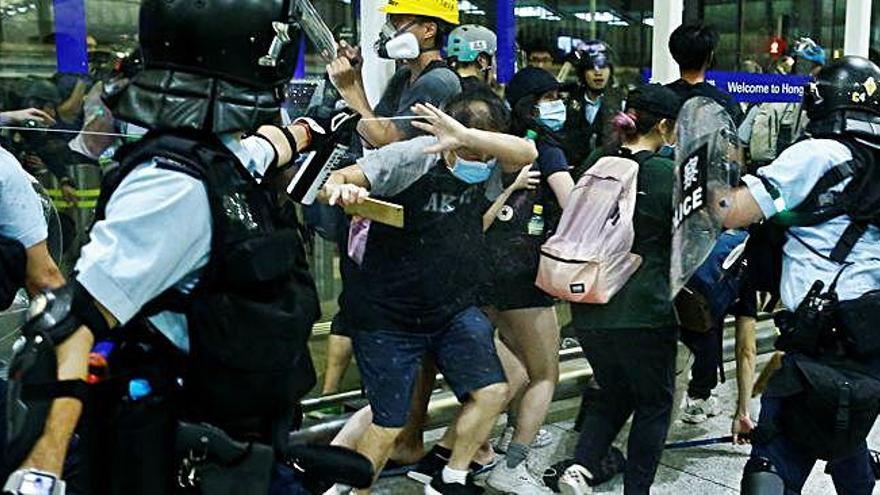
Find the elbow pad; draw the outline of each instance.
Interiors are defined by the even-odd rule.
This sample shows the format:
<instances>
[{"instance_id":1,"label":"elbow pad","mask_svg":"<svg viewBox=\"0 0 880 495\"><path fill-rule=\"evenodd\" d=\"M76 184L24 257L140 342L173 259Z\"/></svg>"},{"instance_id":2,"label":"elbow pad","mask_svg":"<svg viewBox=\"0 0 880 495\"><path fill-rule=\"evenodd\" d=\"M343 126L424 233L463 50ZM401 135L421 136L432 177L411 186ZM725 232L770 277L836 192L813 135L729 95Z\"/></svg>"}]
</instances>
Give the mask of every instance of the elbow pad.
<instances>
[{"instance_id":1,"label":"elbow pad","mask_svg":"<svg viewBox=\"0 0 880 495\"><path fill-rule=\"evenodd\" d=\"M88 390L85 382L81 380L58 380L55 348L66 340L81 326L85 325L95 334L105 334L109 329L105 319L98 310L90 296L80 284L72 283L53 291L47 291L32 300L27 322L21 330L21 335L14 345L9 368L9 381L7 394L7 428L6 461L9 466L19 466L42 435L53 399L63 397L71 397L83 400Z\"/></svg>"}]
</instances>

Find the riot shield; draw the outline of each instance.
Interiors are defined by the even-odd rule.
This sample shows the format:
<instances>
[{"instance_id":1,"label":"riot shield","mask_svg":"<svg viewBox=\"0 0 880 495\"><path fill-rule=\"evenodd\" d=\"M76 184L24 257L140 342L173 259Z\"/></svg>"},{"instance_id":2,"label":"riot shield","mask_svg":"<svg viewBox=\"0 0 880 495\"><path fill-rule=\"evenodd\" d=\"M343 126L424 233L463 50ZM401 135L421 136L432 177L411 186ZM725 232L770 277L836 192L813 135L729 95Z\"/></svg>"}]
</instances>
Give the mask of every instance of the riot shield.
<instances>
[{"instance_id":1,"label":"riot shield","mask_svg":"<svg viewBox=\"0 0 880 495\"><path fill-rule=\"evenodd\" d=\"M337 45L332 33L309 0L294 0L294 17L306 35L311 41L317 49L317 52L325 61L330 62L336 59L337 55Z\"/></svg>"},{"instance_id":2,"label":"riot shield","mask_svg":"<svg viewBox=\"0 0 880 495\"><path fill-rule=\"evenodd\" d=\"M50 196L44 187L35 179L31 178L32 185L35 191L40 198L41 205L48 230L47 245L50 255L57 263L60 259L63 252L63 238L60 218Z\"/></svg>"},{"instance_id":3,"label":"riot shield","mask_svg":"<svg viewBox=\"0 0 880 495\"><path fill-rule=\"evenodd\" d=\"M731 203L730 194L739 181L742 157L733 120L722 106L707 97L694 97L685 103L677 119L677 137L675 177L673 196L674 215L670 273L671 297L674 298L709 255L717 239L724 230L723 220Z\"/></svg>"}]
</instances>

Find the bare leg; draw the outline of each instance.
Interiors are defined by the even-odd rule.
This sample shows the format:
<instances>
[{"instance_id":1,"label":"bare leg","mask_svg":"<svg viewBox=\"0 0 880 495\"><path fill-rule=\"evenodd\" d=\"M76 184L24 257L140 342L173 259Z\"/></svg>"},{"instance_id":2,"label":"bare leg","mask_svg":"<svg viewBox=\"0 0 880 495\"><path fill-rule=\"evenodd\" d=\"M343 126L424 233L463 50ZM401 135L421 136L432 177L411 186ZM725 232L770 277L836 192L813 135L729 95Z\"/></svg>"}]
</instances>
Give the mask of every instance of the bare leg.
<instances>
[{"instance_id":1,"label":"bare leg","mask_svg":"<svg viewBox=\"0 0 880 495\"><path fill-rule=\"evenodd\" d=\"M479 448L488 437L499 415L506 404L509 392L507 384L502 383L487 386L472 393L469 399L465 404L455 425L456 433L456 440L448 466L452 469L466 471Z\"/></svg>"},{"instance_id":2,"label":"bare leg","mask_svg":"<svg viewBox=\"0 0 880 495\"><path fill-rule=\"evenodd\" d=\"M332 441L330 445L345 447L351 449L355 449L360 439L373 422L373 415L370 407L366 406L361 409L351 416L344 426Z\"/></svg>"},{"instance_id":3,"label":"bare leg","mask_svg":"<svg viewBox=\"0 0 880 495\"><path fill-rule=\"evenodd\" d=\"M373 465L377 476L383 469L394 446L396 440L401 431L401 428L386 428L371 424L357 443L357 451L369 459ZM371 490L359 490L358 493L363 494L369 494Z\"/></svg>"},{"instance_id":4,"label":"bare leg","mask_svg":"<svg viewBox=\"0 0 880 495\"><path fill-rule=\"evenodd\" d=\"M328 339L327 352L327 364L325 372L322 395L328 395L338 393L340 384L351 361L353 350L353 346L352 339L346 336L336 335L331 334Z\"/></svg>"},{"instance_id":5,"label":"bare leg","mask_svg":"<svg viewBox=\"0 0 880 495\"><path fill-rule=\"evenodd\" d=\"M559 350L560 330L554 307L513 310L502 313L501 318L507 323L502 326L503 336L511 345L512 349L525 365L529 380L525 387L517 409L517 422L513 442L524 445L530 445L544 421L548 412L558 380L559 374L558 354Z\"/></svg>"},{"instance_id":6,"label":"bare leg","mask_svg":"<svg viewBox=\"0 0 880 495\"><path fill-rule=\"evenodd\" d=\"M423 429L427 421L427 412L437 372L436 366L430 357L425 357L414 389L407 423L397 440L391 458L402 464L410 464L418 462L425 454L423 435Z\"/></svg>"}]
</instances>

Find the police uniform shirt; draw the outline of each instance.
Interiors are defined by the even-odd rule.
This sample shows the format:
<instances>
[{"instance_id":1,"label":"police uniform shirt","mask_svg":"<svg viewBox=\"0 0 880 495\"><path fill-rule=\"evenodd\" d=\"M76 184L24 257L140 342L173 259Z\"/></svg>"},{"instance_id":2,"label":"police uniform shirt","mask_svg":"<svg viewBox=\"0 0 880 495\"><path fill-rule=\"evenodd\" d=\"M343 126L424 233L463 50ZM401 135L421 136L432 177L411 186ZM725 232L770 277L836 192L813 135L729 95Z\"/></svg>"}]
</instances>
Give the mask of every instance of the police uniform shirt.
<instances>
[{"instance_id":1,"label":"police uniform shirt","mask_svg":"<svg viewBox=\"0 0 880 495\"><path fill-rule=\"evenodd\" d=\"M202 181L183 173L166 170L157 166L160 159L154 159L137 167L124 179L107 204L106 219L95 224L90 235L90 241L83 249L76 267L78 282L122 324L132 319L145 304L173 286L189 293L197 284L199 274L209 260L211 240L211 214L206 190ZM222 136L222 141L253 175L260 177L274 160L274 151L264 139L250 138L239 141L235 136ZM185 315L179 313L163 312L149 319L178 348L187 351L189 345Z\"/></svg>"},{"instance_id":2,"label":"police uniform shirt","mask_svg":"<svg viewBox=\"0 0 880 495\"><path fill-rule=\"evenodd\" d=\"M27 249L47 239L48 235L48 230L40 198L35 192L33 184L34 179L29 176L15 157L0 146L0 236L17 241Z\"/></svg>"},{"instance_id":3,"label":"police uniform shirt","mask_svg":"<svg viewBox=\"0 0 880 495\"><path fill-rule=\"evenodd\" d=\"M771 164L758 170L757 174L766 179L778 190L780 197L775 200L758 177L746 175L743 179L761 209L764 217L769 218L787 209L793 209L804 200L821 177L834 166L852 159L852 154L846 146L834 140L820 139L808 139L789 147ZM783 267L781 285L781 301L790 310L795 310L816 280L822 280L827 288L843 266L818 256L789 235L784 247ZM845 269L838 282L837 291L840 300L853 300L872 290L880 289L880 229L871 225L845 260L854 264ZM850 223L849 216L843 215L813 227L793 227L789 230L814 249L826 256L830 255L837 242ZM831 189L835 191L843 190L850 178Z\"/></svg>"}]
</instances>

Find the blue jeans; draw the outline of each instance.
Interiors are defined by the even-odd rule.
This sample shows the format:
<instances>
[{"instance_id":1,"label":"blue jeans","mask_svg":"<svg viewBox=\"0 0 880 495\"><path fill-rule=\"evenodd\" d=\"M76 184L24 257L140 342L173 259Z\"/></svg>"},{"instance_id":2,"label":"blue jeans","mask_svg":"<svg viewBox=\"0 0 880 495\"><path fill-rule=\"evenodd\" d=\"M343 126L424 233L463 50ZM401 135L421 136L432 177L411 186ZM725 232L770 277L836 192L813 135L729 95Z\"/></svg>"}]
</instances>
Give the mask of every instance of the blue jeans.
<instances>
[{"instance_id":1,"label":"blue jeans","mask_svg":"<svg viewBox=\"0 0 880 495\"><path fill-rule=\"evenodd\" d=\"M753 446L751 456L767 458L773 465L786 484L786 495L799 494L817 460L799 448L782 435L778 435L768 442ZM875 481L866 442L863 442L856 452L846 457L829 462L830 471L837 493L847 495L872 495ZM777 424L784 411L784 398L770 397L762 396L759 424ZM869 366L880 375L880 363L875 362ZM783 359L783 366L793 366L789 355Z\"/></svg>"}]
</instances>

